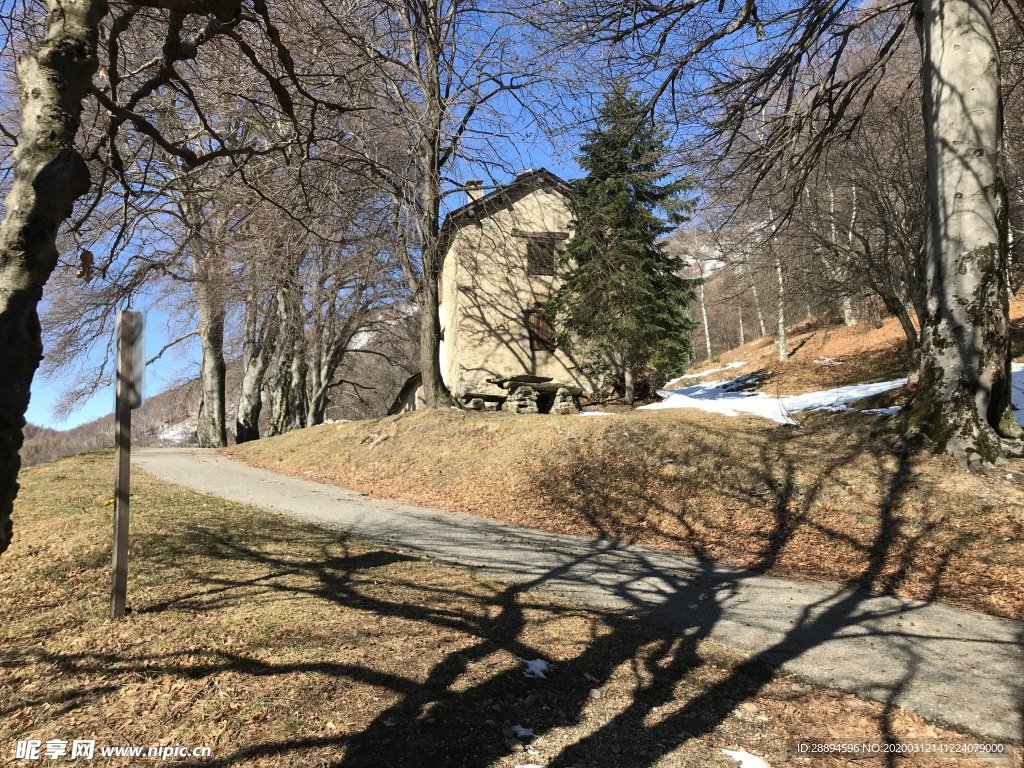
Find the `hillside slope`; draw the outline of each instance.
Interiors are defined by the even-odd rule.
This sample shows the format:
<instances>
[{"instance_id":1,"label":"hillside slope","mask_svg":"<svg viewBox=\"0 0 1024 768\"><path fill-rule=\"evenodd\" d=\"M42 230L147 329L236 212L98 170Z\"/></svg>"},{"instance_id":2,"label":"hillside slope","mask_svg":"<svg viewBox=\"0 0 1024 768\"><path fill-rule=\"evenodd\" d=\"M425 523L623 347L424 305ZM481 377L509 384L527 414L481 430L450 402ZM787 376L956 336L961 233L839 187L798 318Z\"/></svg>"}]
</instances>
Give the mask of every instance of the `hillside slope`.
<instances>
[{"instance_id":1,"label":"hillside slope","mask_svg":"<svg viewBox=\"0 0 1024 768\"><path fill-rule=\"evenodd\" d=\"M878 326L863 322L854 326L821 326L805 322L788 329L789 359L780 363L774 336L763 337L723 353L695 368L692 373L718 368L730 363L744 363L734 373L766 373L762 389L772 394L789 395L815 390L902 377L907 374L907 358L905 337L897 319L890 316ZM1014 360L1024 360L1024 290L1010 304L1011 334Z\"/></svg>"},{"instance_id":2,"label":"hillside slope","mask_svg":"<svg viewBox=\"0 0 1024 768\"><path fill-rule=\"evenodd\" d=\"M1010 462L989 476L965 473L947 457L906 453L884 417L849 412L800 414L795 427L748 416L733 417L688 410L620 411L604 418L519 417L501 413L423 412L303 431L231 449L232 456L267 468L345 486L367 494L465 512L553 531L599 536L663 547L770 573L840 580L868 590L946 601L1001 615L1024 618L1024 462ZM706 370L740 364L717 378L758 371L768 374L764 391L785 394L906 376L902 333L893 319L877 327L793 329L790 361L779 364L771 338L752 342L702 366ZM1024 350L1024 297L1017 297L1012 312L1017 356ZM899 390L882 396L899 403Z\"/></svg>"},{"instance_id":3,"label":"hillside slope","mask_svg":"<svg viewBox=\"0 0 1024 768\"><path fill-rule=\"evenodd\" d=\"M689 410L628 413L602 419L453 412L413 412L382 419L319 427L229 449L230 455L266 468L343 486L371 495L465 512L548 530L638 542L775 574L838 580L871 591L942 600L1000 615L1024 616L1024 461L1007 464L996 478L967 474L943 456L901 454L897 437L885 432L882 419L856 414L811 414L796 428L749 417L733 418Z\"/></svg>"}]
</instances>

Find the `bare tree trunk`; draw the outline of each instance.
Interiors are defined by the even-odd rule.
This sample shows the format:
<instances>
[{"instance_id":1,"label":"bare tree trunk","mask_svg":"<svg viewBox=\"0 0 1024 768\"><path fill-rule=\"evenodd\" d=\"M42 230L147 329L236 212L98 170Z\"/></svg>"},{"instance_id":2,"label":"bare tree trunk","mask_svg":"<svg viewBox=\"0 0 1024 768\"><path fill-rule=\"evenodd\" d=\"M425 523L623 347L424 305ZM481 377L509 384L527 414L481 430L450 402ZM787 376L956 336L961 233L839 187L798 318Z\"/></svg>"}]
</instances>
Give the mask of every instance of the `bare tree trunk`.
<instances>
[{"instance_id":1,"label":"bare tree trunk","mask_svg":"<svg viewBox=\"0 0 1024 768\"><path fill-rule=\"evenodd\" d=\"M1012 227L1007 226L1007 269L1009 276L1009 288L1011 296L1015 295L1016 291L1019 287L1014 280L1017 273L1015 255L1014 231Z\"/></svg>"},{"instance_id":2,"label":"bare tree trunk","mask_svg":"<svg viewBox=\"0 0 1024 768\"><path fill-rule=\"evenodd\" d=\"M295 368L294 361L295 350L286 344L282 349L277 368L269 386L270 421L268 427L269 436L280 435L303 426L295 409L298 383L294 379Z\"/></svg>"},{"instance_id":3,"label":"bare tree trunk","mask_svg":"<svg viewBox=\"0 0 1024 768\"><path fill-rule=\"evenodd\" d=\"M825 268L844 295L841 300L841 310L844 322L847 327L854 326L856 322L853 311L852 301L849 295L846 295L843 277L838 266L834 263L825 259ZM830 241L834 252L838 255L838 238L836 222L835 195L833 186L826 176L826 181L829 197ZM853 211L848 231L848 240L852 245L853 237L853 228L856 216L856 188L854 187L854 196Z\"/></svg>"},{"instance_id":4,"label":"bare tree trunk","mask_svg":"<svg viewBox=\"0 0 1024 768\"><path fill-rule=\"evenodd\" d=\"M420 319L420 360L424 401L427 407L435 408L453 405L454 401L443 380L440 364L441 329L438 302L438 287L444 253L439 253L438 220L440 209L440 177L437 165L437 147L433 142L429 142L431 146L423 149L423 160L429 175L423 195L425 211L421 222L422 258L422 277L416 293Z\"/></svg>"},{"instance_id":5,"label":"bare tree trunk","mask_svg":"<svg viewBox=\"0 0 1024 768\"><path fill-rule=\"evenodd\" d=\"M0 388L0 554L8 548L12 535L11 513L18 490L19 457L32 380L43 354L37 307L43 288L57 262L56 238L61 225L70 214L77 198L89 190L89 169L73 146L80 123L82 103L97 67L98 25L108 10L105 0L48 0L47 35L32 54L20 57L16 66L22 112L20 134L13 156L13 182L6 201L4 221L0 225L0 367L4 371Z\"/></svg>"},{"instance_id":6,"label":"bare tree trunk","mask_svg":"<svg viewBox=\"0 0 1024 768\"><path fill-rule=\"evenodd\" d=\"M739 345L742 346L745 344L745 337L744 326L743 309L741 304L738 309L739 309Z\"/></svg>"},{"instance_id":7,"label":"bare tree trunk","mask_svg":"<svg viewBox=\"0 0 1024 768\"><path fill-rule=\"evenodd\" d=\"M246 360L240 389L235 438L237 444L260 439L260 429L259 422L262 410L262 387L269 360L270 355L262 355Z\"/></svg>"},{"instance_id":8,"label":"bare tree trunk","mask_svg":"<svg viewBox=\"0 0 1024 768\"><path fill-rule=\"evenodd\" d=\"M851 192L852 198L851 215L847 233L848 247L852 248L858 210L857 205L857 189L854 185ZM844 295L842 303L842 312L845 326L850 327L856 325L856 316L854 310L852 299L849 295Z\"/></svg>"},{"instance_id":9,"label":"bare tree trunk","mask_svg":"<svg viewBox=\"0 0 1024 768\"><path fill-rule=\"evenodd\" d=\"M305 350L299 344L292 358L291 387L291 402L290 406L291 416L290 429L299 429L308 426L307 394L306 390L308 369L305 358Z\"/></svg>"},{"instance_id":10,"label":"bare tree trunk","mask_svg":"<svg viewBox=\"0 0 1024 768\"><path fill-rule=\"evenodd\" d=\"M266 373L274 351L275 335L272 331L273 322L268 319L265 333L259 334L259 309L256 295L251 294L247 301L245 321L245 334L242 359L243 369L236 420L236 444L260 439L260 417L262 409L262 391ZM274 312L273 306L269 311Z\"/></svg>"},{"instance_id":11,"label":"bare tree trunk","mask_svg":"<svg viewBox=\"0 0 1024 768\"><path fill-rule=\"evenodd\" d=\"M420 311L420 359L423 387L423 395L427 407L443 407L454 402L443 380L440 367L440 349L441 331L438 304L437 279L425 278L418 295Z\"/></svg>"},{"instance_id":12,"label":"bare tree trunk","mask_svg":"<svg viewBox=\"0 0 1024 768\"><path fill-rule=\"evenodd\" d=\"M752 277L751 279L751 286L758 325L760 332L760 338L767 336L766 324L764 318L757 288Z\"/></svg>"},{"instance_id":13,"label":"bare tree trunk","mask_svg":"<svg viewBox=\"0 0 1024 768\"><path fill-rule=\"evenodd\" d=\"M702 321L706 345L707 359L712 358L712 346L708 322L708 316L706 308L703 282L700 287L699 296L702 317Z\"/></svg>"},{"instance_id":14,"label":"bare tree trunk","mask_svg":"<svg viewBox=\"0 0 1024 768\"><path fill-rule=\"evenodd\" d=\"M296 350L297 319L293 317L292 308L293 301L292 294L298 290L298 267L290 264L288 273L278 286L276 304L279 342L275 369L269 388L270 419L267 432L271 436L283 434L291 429L293 421L291 410L292 398L292 365Z\"/></svg>"},{"instance_id":15,"label":"bare tree trunk","mask_svg":"<svg viewBox=\"0 0 1024 768\"><path fill-rule=\"evenodd\" d=\"M777 252L773 252L774 264L776 273L778 297L777 306L777 337L778 359L783 362L788 361L788 351L786 334L785 315L785 299L783 273L781 259Z\"/></svg>"},{"instance_id":16,"label":"bare tree trunk","mask_svg":"<svg viewBox=\"0 0 1024 768\"><path fill-rule=\"evenodd\" d=\"M918 332L914 325L906 305L895 296L882 297L886 307L899 321L904 332L907 345L907 352L911 370L919 366L919 355L921 346Z\"/></svg>"},{"instance_id":17,"label":"bare tree trunk","mask_svg":"<svg viewBox=\"0 0 1024 768\"><path fill-rule=\"evenodd\" d=\"M328 388L322 384L318 384L314 389L310 398L307 413L307 426L314 426L323 424L326 419L326 411L329 403Z\"/></svg>"},{"instance_id":18,"label":"bare tree trunk","mask_svg":"<svg viewBox=\"0 0 1024 768\"><path fill-rule=\"evenodd\" d=\"M635 403L635 398L636 388L634 371L629 363L624 366L624 403L631 406Z\"/></svg>"},{"instance_id":19,"label":"bare tree trunk","mask_svg":"<svg viewBox=\"0 0 1024 768\"><path fill-rule=\"evenodd\" d=\"M222 447L227 446L225 390L226 367L224 353L225 310L221 288L215 265L194 260L196 277L195 290L199 319L199 334L201 350L200 380L202 393L202 401L198 417L197 438L200 447Z\"/></svg>"},{"instance_id":20,"label":"bare tree trunk","mask_svg":"<svg viewBox=\"0 0 1024 768\"><path fill-rule=\"evenodd\" d=\"M939 448L961 456L968 462L995 460L1006 453L1024 454L1023 433L1011 413L1007 265L1007 203L1002 154L1002 103L999 56L990 0L919 0L917 22L923 57L923 109L927 154L927 220L924 271L926 305L922 325L922 350L919 384L909 415L910 434L923 433Z\"/></svg>"},{"instance_id":21,"label":"bare tree trunk","mask_svg":"<svg viewBox=\"0 0 1024 768\"><path fill-rule=\"evenodd\" d=\"M269 430L269 435L278 435L305 426L306 411L305 370L301 345L294 328L282 329L287 335L280 346L277 369L270 385L270 404L271 412Z\"/></svg>"}]
</instances>

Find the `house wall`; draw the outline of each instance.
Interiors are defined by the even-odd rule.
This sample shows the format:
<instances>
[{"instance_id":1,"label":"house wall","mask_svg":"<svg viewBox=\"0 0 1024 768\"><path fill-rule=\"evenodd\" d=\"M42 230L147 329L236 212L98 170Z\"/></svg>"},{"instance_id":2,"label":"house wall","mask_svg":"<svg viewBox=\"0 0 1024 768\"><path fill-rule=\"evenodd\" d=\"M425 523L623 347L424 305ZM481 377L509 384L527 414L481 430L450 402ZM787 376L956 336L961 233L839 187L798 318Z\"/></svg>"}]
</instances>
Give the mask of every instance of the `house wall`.
<instances>
[{"instance_id":1,"label":"house wall","mask_svg":"<svg viewBox=\"0 0 1024 768\"><path fill-rule=\"evenodd\" d=\"M543 304L557 287L557 277L527 274L527 239L514 233L558 232L568 235L571 212L566 197L559 191L541 187L516 197L514 203L461 227L454 235L442 269L440 315L444 333L442 371L446 384L457 397L469 392L499 394L501 390L485 380L490 377L528 374L548 377L592 391L597 385L580 371L570 349L531 350L524 313ZM568 241L563 239L558 242L559 249Z\"/></svg>"}]
</instances>

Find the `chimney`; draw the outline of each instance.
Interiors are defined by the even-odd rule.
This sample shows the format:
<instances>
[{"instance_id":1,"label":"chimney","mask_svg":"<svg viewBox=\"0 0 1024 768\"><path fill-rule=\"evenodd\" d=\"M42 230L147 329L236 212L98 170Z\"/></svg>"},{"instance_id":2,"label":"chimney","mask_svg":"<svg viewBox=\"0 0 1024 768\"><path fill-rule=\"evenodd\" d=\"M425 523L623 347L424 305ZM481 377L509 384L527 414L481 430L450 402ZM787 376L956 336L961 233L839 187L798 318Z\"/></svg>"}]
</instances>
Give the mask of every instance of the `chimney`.
<instances>
[{"instance_id":1,"label":"chimney","mask_svg":"<svg viewBox=\"0 0 1024 768\"><path fill-rule=\"evenodd\" d=\"M467 203L473 202L479 199L483 196L483 184L482 180L476 179L472 179L464 182L464 186L467 197Z\"/></svg>"}]
</instances>

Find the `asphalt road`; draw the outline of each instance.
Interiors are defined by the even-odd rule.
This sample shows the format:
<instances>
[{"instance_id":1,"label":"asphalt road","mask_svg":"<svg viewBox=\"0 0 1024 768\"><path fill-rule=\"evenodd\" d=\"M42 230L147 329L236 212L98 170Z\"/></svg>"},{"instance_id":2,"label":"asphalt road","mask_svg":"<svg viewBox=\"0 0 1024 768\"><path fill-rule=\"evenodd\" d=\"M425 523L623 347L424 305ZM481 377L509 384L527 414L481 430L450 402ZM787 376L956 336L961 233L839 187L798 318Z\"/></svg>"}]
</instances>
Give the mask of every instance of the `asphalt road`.
<instances>
[{"instance_id":1,"label":"asphalt road","mask_svg":"<svg viewBox=\"0 0 1024 768\"><path fill-rule=\"evenodd\" d=\"M872 597L835 586L760 575L663 551L580 537L552 534L466 515L372 499L345 489L271 473L202 449L136 449L133 462L156 478L384 543L396 550L474 569L489 578L531 586L589 606L626 612L672 632L695 632L814 682L906 708L938 723L1001 741L1024 742L1024 624L937 604L886 597Z\"/></svg>"}]
</instances>

